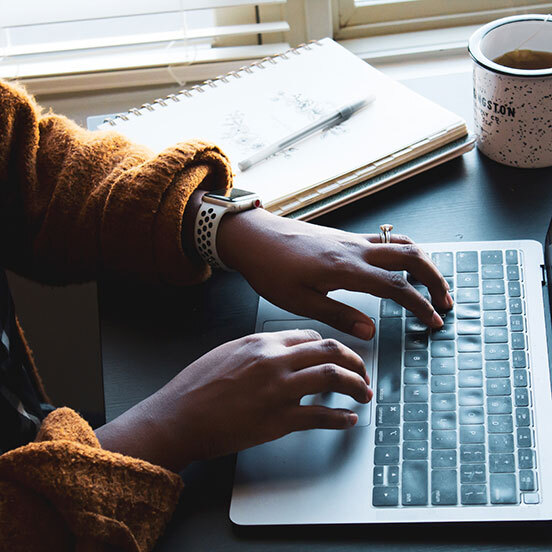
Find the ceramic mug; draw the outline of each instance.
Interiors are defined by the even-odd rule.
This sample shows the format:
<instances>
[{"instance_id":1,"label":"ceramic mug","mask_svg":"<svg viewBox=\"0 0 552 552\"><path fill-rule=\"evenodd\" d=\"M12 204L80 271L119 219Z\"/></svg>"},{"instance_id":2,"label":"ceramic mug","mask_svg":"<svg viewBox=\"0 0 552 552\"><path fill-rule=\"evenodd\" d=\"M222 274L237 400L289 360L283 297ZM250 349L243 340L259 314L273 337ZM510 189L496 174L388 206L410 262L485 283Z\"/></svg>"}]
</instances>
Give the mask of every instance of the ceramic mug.
<instances>
[{"instance_id":1,"label":"ceramic mug","mask_svg":"<svg viewBox=\"0 0 552 552\"><path fill-rule=\"evenodd\" d=\"M470 37L468 49L474 62L473 73L474 117L477 146L487 157L506 165L528 168L536 168L552 166L552 67L538 70L517 69L497 64L493 60L506 53L518 49L552 52L552 16L535 14L508 17L494 21L480 28Z\"/></svg>"}]
</instances>

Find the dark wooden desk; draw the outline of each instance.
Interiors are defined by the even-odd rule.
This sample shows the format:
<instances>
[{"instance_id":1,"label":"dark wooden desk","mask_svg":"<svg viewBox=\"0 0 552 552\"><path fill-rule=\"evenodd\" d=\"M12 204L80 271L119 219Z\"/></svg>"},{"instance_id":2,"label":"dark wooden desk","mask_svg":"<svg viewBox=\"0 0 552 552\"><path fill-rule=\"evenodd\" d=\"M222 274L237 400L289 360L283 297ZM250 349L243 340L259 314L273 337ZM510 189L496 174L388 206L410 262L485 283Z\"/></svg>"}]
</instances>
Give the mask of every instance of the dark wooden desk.
<instances>
[{"instance_id":1,"label":"dark wooden desk","mask_svg":"<svg viewBox=\"0 0 552 552\"><path fill-rule=\"evenodd\" d=\"M160 387L189 363L218 344L253 332L257 298L241 277L235 274L217 274L208 282L193 289L179 290L107 285L100 285L100 305L104 380L107 420L112 419ZM317 223L356 232L378 231L380 223L393 223L398 232L407 234L419 242L530 238L543 242L552 212L552 170L520 170L499 165L474 152L318 219ZM245 530L233 527L228 518L234 457L192 465L183 474L187 487L175 516L156 550L202 550L347 551L366 549L373 551L426 550L548 550L552 547L552 524L522 526L518 524L470 526L348 527L310 527ZM471 124L471 74L462 73L407 81L409 86L461 115Z\"/></svg>"}]
</instances>

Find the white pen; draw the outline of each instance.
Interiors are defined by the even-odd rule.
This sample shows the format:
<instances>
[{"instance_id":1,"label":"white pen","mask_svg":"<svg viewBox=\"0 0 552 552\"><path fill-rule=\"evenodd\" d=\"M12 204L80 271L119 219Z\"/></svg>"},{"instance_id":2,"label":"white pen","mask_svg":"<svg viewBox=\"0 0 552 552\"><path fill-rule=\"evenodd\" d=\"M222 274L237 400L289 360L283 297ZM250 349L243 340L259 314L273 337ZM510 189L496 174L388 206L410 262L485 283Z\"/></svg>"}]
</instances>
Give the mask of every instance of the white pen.
<instances>
[{"instance_id":1,"label":"white pen","mask_svg":"<svg viewBox=\"0 0 552 552\"><path fill-rule=\"evenodd\" d=\"M362 99L350 103L293 133L279 141L263 149L238 163L239 170L244 171L273 155L285 149L313 133L318 131L341 123L347 120L355 113L373 101L376 97L372 94Z\"/></svg>"}]
</instances>

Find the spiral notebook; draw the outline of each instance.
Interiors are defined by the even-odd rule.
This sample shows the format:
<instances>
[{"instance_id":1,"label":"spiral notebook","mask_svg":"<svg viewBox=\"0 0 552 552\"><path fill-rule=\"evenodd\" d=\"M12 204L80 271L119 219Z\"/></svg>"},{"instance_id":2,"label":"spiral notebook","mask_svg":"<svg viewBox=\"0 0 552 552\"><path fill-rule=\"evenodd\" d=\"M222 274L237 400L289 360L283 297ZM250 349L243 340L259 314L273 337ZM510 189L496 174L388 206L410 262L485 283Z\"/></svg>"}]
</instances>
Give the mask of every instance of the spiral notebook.
<instances>
[{"instance_id":1,"label":"spiral notebook","mask_svg":"<svg viewBox=\"0 0 552 552\"><path fill-rule=\"evenodd\" d=\"M157 152L180 141L203 139L217 143L230 158L235 172L235 186L259 193L267 210L306 219L373 192L465 152L473 147L473 140L468 136L465 122L458 116L384 75L332 40L326 38L251 65L234 72L107 119L99 128L116 130ZM375 95L375 100L348 120L311 136L242 173L238 168L239 161L363 95Z\"/></svg>"}]
</instances>

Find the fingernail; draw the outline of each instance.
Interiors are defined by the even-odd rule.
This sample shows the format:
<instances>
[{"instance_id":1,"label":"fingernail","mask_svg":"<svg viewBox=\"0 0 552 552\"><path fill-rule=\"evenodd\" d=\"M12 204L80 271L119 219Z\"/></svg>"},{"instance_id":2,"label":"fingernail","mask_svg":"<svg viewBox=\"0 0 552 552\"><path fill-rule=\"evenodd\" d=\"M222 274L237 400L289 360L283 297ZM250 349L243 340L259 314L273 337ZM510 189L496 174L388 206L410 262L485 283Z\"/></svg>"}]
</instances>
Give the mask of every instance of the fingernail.
<instances>
[{"instance_id":1,"label":"fingernail","mask_svg":"<svg viewBox=\"0 0 552 552\"><path fill-rule=\"evenodd\" d=\"M449 308L452 308L454 304L454 302L450 294L450 293L447 292L446 297Z\"/></svg>"},{"instance_id":2,"label":"fingernail","mask_svg":"<svg viewBox=\"0 0 552 552\"><path fill-rule=\"evenodd\" d=\"M445 287L447 290L448 291L450 290L450 286L448 282L447 283L446 278L444 281Z\"/></svg>"},{"instance_id":3,"label":"fingernail","mask_svg":"<svg viewBox=\"0 0 552 552\"><path fill-rule=\"evenodd\" d=\"M434 312L432 319L432 326L439 327L439 328L443 326L444 323L440 315L436 312Z\"/></svg>"},{"instance_id":4,"label":"fingernail","mask_svg":"<svg viewBox=\"0 0 552 552\"><path fill-rule=\"evenodd\" d=\"M367 401L365 402L370 402L373 396L373 391L368 386L366 395L367 397Z\"/></svg>"},{"instance_id":5,"label":"fingernail","mask_svg":"<svg viewBox=\"0 0 552 552\"><path fill-rule=\"evenodd\" d=\"M353 426L358 422L358 415L355 413L350 413L347 418L348 425Z\"/></svg>"},{"instance_id":6,"label":"fingernail","mask_svg":"<svg viewBox=\"0 0 552 552\"><path fill-rule=\"evenodd\" d=\"M368 340L372 339L374 335L375 329L373 326L363 322L356 322L353 326L352 330L352 334L356 337L361 339Z\"/></svg>"}]
</instances>

